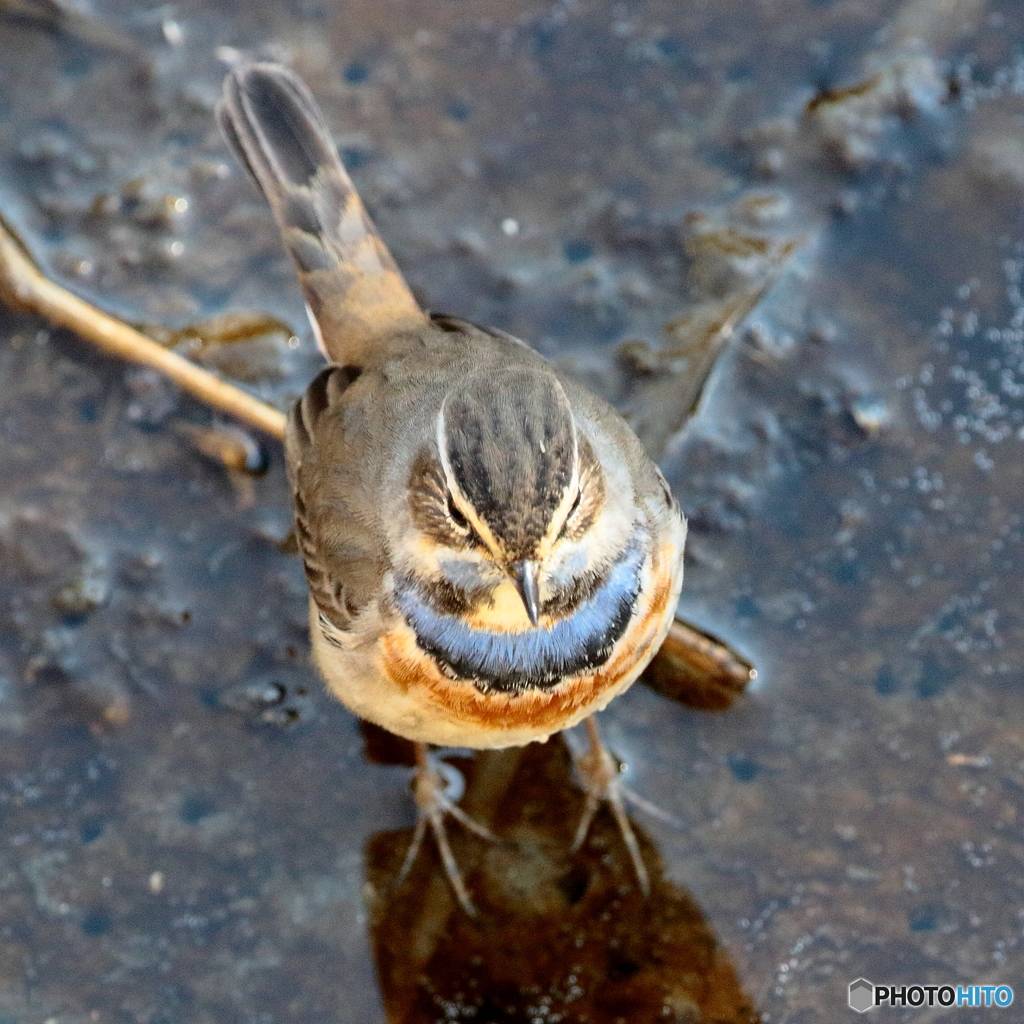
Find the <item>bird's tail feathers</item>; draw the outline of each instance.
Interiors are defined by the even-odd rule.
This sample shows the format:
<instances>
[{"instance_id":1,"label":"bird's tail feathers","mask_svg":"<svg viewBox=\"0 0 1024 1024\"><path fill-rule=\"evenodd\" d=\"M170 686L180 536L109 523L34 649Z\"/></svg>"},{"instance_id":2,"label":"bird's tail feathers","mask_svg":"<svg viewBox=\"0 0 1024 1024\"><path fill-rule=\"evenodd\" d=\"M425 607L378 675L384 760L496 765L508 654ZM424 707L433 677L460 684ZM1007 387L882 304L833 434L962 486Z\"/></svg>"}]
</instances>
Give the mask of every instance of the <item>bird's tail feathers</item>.
<instances>
[{"instance_id":1,"label":"bird's tail feathers","mask_svg":"<svg viewBox=\"0 0 1024 1024\"><path fill-rule=\"evenodd\" d=\"M223 96L217 107L217 119L226 141L269 201L287 250L296 267L321 348L331 363L361 364L368 348L394 333L421 328L427 320L367 214L332 141L325 120L308 88L296 75L279 65L259 63L233 69L225 79Z\"/></svg>"}]
</instances>

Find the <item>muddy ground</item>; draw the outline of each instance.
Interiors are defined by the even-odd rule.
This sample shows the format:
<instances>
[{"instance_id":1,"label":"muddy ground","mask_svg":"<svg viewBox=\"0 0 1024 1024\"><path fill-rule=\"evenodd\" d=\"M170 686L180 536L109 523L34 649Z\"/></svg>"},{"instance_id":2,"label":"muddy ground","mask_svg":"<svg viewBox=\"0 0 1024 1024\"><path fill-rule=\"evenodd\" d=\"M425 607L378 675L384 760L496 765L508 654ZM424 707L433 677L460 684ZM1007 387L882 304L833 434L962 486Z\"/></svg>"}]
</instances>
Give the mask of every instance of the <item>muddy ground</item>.
<instances>
[{"instance_id":1,"label":"muddy ground","mask_svg":"<svg viewBox=\"0 0 1024 1024\"><path fill-rule=\"evenodd\" d=\"M341 1022L822 1021L845 1015L848 983L1012 983L1021 976L1024 626L1020 603L1024 448L1024 10L1012 0L718 0L714 3L488 0L45 4L0 2L0 209L56 279L131 321L167 331L233 312L260 311L284 324L231 341L177 339L178 346L284 407L319 365L296 290L265 206L228 157L211 115L226 66L245 55L289 60L319 96L356 183L423 303L522 335L622 407L661 462L692 524L683 614L734 642L760 669L754 691L725 714L697 713L637 685L601 717L634 789L683 822L677 829L637 812L655 895L642 901L608 820L577 856L567 850L581 803L559 742L507 759L458 760L473 806L514 843L485 851L473 836L456 839L483 915L475 925L454 909L431 850L401 887L394 883L414 823L406 769L324 693L309 664L303 572L288 544L290 506L278 447L263 478L237 480L199 451L188 425L209 425L205 409L33 317L0 308L0 1023ZM698 416L681 430L688 332L778 276L720 364ZM884 1010L891 1020L946 1020L938 1011ZM958 1009L948 1019L987 1020L986 1011Z\"/></svg>"}]
</instances>

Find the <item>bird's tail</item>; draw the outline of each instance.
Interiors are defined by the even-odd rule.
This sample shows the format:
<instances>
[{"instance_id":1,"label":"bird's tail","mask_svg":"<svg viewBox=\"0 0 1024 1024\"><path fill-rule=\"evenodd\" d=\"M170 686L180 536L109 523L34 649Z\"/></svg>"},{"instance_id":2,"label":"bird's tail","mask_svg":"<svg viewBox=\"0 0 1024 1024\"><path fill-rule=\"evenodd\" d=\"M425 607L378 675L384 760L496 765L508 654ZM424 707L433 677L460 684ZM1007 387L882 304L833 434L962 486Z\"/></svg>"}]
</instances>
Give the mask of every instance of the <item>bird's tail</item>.
<instances>
[{"instance_id":1,"label":"bird's tail","mask_svg":"<svg viewBox=\"0 0 1024 1024\"><path fill-rule=\"evenodd\" d=\"M227 142L268 200L287 249L295 265L321 347L331 363L362 364L368 349L394 333L421 328L428 322L373 225L339 157L322 114L308 88L295 74L277 64L259 63L234 69L225 79L223 96L217 107L217 119Z\"/></svg>"}]
</instances>

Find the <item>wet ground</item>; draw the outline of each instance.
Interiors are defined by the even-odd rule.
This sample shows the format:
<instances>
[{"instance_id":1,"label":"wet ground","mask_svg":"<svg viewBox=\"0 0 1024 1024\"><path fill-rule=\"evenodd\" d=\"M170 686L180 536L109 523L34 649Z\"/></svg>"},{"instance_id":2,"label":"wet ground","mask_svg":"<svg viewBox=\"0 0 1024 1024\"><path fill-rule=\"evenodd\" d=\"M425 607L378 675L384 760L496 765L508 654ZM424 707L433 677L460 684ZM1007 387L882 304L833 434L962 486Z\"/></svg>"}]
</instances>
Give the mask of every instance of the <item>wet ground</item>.
<instances>
[{"instance_id":1,"label":"wet ground","mask_svg":"<svg viewBox=\"0 0 1024 1024\"><path fill-rule=\"evenodd\" d=\"M0 207L47 269L75 290L134 322L174 329L229 312L260 310L291 326L237 341L178 344L281 405L301 390L317 362L290 272L263 204L230 161L210 117L226 65L240 54L288 58L320 97L355 180L422 301L528 337L626 410L664 467L692 523L683 613L735 643L761 670L755 690L725 714L696 713L637 685L602 717L634 788L685 823L679 830L637 812L655 895L642 902L608 820L577 856L567 851L580 804L561 744L455 762L467 778L467 807L511 841L495 849L461 836L456 846L483 914L477 925L459 916L430 851L401 888L393 884L414 822L405 769L324 694L308 663L302 569L288 547L290 506L278 449L264 478L238 481L201 453L187 424L208 424L206 410L27 315L0 310L0 1022L405 1022L820 1021L846 1014L847 983L1014 983L1021 975L1024 886L1021 573L1024 416L1024 11L1011 0L786 0L705 4L481 0L135 4L114 0L64 7L7 1L0 6ZM777 272L781 276L718 367L700 414L683 432L687 338ZM947 1020L938 1010L881 1010L894 1020ZM986 1011L958 1009L948 1019L987 1020Z\"/></svg>"}]
</instances>

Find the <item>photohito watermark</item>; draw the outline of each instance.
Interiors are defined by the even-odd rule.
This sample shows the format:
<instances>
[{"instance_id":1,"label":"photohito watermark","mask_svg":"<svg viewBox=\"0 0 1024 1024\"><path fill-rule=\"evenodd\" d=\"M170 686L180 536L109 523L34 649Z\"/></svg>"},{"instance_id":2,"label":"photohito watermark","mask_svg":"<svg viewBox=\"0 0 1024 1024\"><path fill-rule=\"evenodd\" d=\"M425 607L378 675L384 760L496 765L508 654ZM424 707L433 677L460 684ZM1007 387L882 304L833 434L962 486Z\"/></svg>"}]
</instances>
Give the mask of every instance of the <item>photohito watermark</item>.
<instances>
[{"instance_id":1,"label":"photohito watermark","mask_svg":"<svg viewBox=\"0 0 1024 1024\"><path fill-rule=\"evenodd\" d=\"M913 1007L930 1006L976 1008L980 1007L1007 1008L1014 1002L1014 990L1008 985L876 985L864 978L859 978L849 984L848 1000L850 1008L862 1014L875 1007Z\"/></svg>"}]
</instances>

